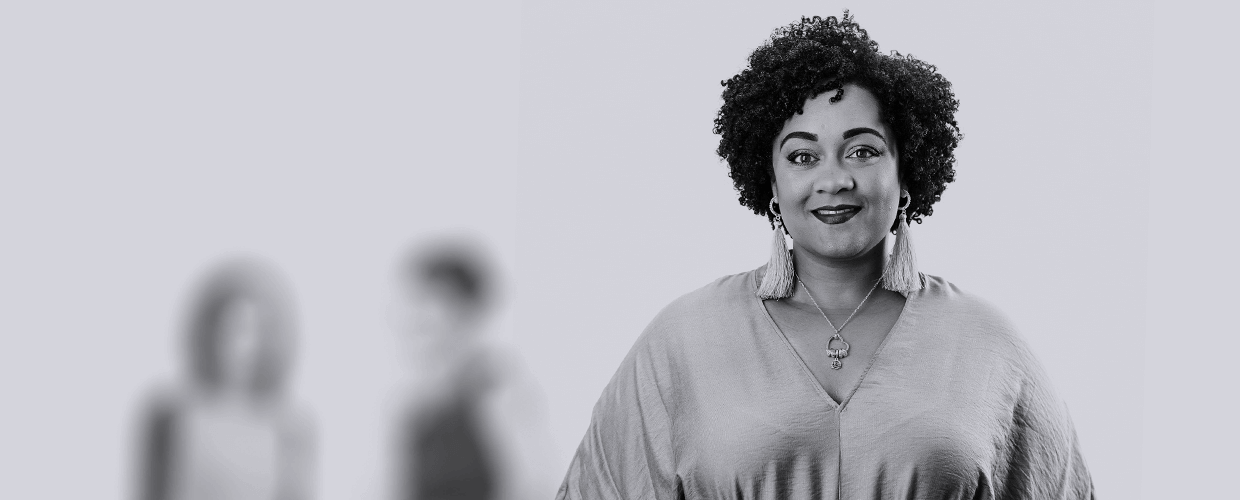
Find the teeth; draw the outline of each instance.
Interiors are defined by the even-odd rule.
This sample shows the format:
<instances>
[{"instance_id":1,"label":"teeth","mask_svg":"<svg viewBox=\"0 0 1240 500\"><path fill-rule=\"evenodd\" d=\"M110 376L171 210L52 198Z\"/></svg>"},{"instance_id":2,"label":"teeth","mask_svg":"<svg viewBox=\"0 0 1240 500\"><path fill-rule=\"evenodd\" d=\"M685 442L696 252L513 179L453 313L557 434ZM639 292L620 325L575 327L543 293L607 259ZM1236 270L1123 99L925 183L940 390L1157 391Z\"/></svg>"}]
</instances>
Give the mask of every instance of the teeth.
<instances>
[{"instance_id":1,"label":"teeth","mask_svg":"<svg viewBox=\"0 0 1240 500\"><path fill-rule=\"evenodd\" d=\"M817 213L824 215L836 215L846 213L850 210L818 210Z\"/></svg>"}]
</instances>

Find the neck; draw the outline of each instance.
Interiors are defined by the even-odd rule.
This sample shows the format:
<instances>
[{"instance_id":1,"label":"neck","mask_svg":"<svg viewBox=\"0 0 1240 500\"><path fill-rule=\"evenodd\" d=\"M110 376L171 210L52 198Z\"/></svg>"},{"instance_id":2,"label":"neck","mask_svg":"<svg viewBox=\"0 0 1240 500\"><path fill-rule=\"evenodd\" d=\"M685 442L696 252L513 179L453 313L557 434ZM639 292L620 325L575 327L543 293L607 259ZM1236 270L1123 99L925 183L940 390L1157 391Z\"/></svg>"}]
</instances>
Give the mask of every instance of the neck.
<instances>
[{"instance_id":1,"label":"neck","mask_svg":"<svg viewBox=\"0 0 1240 500\"><path fill-rule=\"evenodd\" d=\"M269 398L247 387L213 385L201 387L201 395L216 404L224 407L254 410L260 409L269 403Z\"/></svg>"},{"instance_id":2,"label":"neck","mask_svg":"<svg viewBox=\"0 0 1240 500\"><path fill-rule=\"evenodd\" d=\"M797 252L794 246L793 256L798 277L813 294L814 299L825 309L850 309L856 306L873 288L882 273L884 244L881 242L869 251L857 257L845 259L835 259L813 255L809 252ZM804 296L804 290L798 285L793 298L809 302L809 298Z\"/></svg>"}]
</instances>

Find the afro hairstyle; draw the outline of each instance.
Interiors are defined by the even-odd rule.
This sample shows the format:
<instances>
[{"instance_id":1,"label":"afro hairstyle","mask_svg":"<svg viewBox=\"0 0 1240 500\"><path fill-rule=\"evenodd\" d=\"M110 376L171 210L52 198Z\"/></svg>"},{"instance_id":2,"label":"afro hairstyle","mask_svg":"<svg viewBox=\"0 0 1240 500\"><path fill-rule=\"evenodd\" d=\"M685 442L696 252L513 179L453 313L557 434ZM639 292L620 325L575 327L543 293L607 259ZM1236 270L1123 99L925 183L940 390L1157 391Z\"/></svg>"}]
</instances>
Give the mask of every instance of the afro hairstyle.
<instances>
[{"instance_id":1,"label":"afro hairstyle","mask_svg":"<svg viewBox=\"0 0 1240 500\"><path fill-rule=\"evenodd\" d=\"M923 216L929 216L948 183L954 181L954 150L962 137L954 116L959 105L947 80L933 66L908 55L880 53L877 45L845 10L843 18L803 17L799 22L775 30L771 37L748 57L748 67L722 83L723 103L714 122L714 133L721 136L717 154L726 161L741 204L756 213L774 219L767 204L772 197L772 147L778 133L794 113L802 113L806 100L834 90L833 103L843 98L843 85L854 84L871 92L880 104L883 121L892 128L899 154L898 175L912 197L907 212L908 220L920 222Z\"/></svg>"}]
</instances>

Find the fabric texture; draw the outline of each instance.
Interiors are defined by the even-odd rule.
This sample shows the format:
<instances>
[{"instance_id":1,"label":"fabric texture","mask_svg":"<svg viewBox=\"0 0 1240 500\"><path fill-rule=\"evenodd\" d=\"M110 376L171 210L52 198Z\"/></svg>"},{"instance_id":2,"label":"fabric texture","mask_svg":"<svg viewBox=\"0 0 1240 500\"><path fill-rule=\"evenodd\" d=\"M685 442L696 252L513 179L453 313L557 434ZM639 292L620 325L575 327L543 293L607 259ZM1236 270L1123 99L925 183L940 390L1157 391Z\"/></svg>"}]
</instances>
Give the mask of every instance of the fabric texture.
<instances>
[{"instance_id":1,"label":"fabric texture","mask_svg":"<svg viewBox=\"0 0 1240 500\"><path fill-rule=\"evenodd\" d=\"M926 288L908 294L904 309L856 387L837 404L819 385L755 294L762 269L722 278L673 302L657 315L630 351L596 404L590 424L558 492L557 499L1027 499L1092 499L1092 483L1067 411L1028 346L1000 312L942 279L926 275Z\"/></svg>"},{"instance_id":2,"label":"fabric texture","mask_svg":"<svg viewBox=\"0 0 1240 500\"><path fill-rule=\"evenodd\" d=\"M412 476L421 479L404 492L403 498L417 500L488 500L494 498L496 474L492 455L477 416L477 402L465 397L456 397L420 416L419 420L407 425L409 436L405 451L413 455L408 463L417 464L420 470Z\"/></svg>"}]
</instances>

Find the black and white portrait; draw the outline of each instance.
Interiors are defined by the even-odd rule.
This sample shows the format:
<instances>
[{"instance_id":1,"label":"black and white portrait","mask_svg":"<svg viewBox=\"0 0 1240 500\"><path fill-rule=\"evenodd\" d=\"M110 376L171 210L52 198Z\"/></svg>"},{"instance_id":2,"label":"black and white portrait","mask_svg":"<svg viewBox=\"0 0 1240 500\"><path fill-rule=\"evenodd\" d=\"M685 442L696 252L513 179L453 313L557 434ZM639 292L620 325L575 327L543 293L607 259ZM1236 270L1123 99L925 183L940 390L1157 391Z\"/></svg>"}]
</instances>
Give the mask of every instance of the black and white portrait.
<instances>
[{"instance_id":1,"label":"black and white portrait","mask_svg":"<svg viewBox=\"0 0 1240 500\"><path fill-rule=\"evenodd\" d=\"M1234 431L1236 252L1229 216L1238 180L1229 149L1236 128L1233 9L1210 2L778 2L487 0L476 2L68 2L0 5L0 498L552 499L1229 498L1240 433Z\"/></svg>"}]
</instances>

